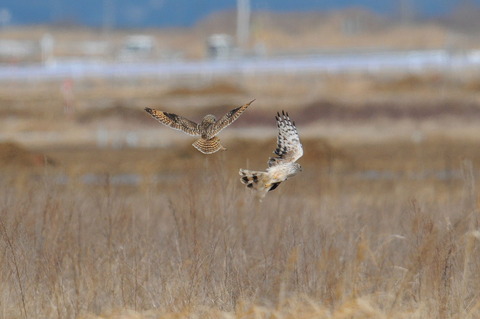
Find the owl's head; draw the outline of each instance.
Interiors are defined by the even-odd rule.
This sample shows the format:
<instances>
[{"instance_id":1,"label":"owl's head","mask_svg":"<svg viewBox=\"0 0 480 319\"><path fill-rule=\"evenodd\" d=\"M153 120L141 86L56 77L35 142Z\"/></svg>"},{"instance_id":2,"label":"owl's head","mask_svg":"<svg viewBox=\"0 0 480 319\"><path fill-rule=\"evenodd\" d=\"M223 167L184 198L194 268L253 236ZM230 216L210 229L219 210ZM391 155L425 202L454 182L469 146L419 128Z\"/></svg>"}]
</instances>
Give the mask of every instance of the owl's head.
<instances>
[{"instance_id":1,"label":"owl's head","mask_svg":"<svg viewBox=\"0 0 480 319\"><path fill-rule=\"evenodd\" d=\"M214 115L210 114L209 114L205 116L202 121L202 124L212 124L216 122L216 117Z\"/></svg>"}]
</instances>

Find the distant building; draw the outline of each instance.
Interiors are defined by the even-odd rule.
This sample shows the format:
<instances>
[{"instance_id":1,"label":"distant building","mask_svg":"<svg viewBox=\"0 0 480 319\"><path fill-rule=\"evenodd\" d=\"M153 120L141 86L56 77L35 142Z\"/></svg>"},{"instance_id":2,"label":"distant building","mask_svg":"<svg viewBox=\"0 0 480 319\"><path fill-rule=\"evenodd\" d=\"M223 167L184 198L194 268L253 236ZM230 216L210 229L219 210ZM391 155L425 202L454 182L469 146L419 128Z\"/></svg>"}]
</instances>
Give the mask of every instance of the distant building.
<instances>
[{"instance_id":1,"label":"distant building","mask_svg":"<svg viewBox=\"0 0 480 319\"><path fill-rule=\"evenodd\" d=\"M151 36L145 35L133 35L126 38L122 47L119 53L119 59L126 61L135 61L155 58L156 56L157 44L155 38Z\"/></svg>"},{"instance_id":2,"label":"distant building","mask_svg":"<svg viewBox=\"0 0 480 319\"><path fill-rule=\"evenodd\" d=\"M207 56L212 59L228 59L233 58L235 54L235 50L234 41L232 37L226 34L214 34L209 36L207 40Z\"/></svg>"},{"instance_id":3,"label":"distant building","mask_svg":"<svg viewBox=\"0 0 480 319\"><path fill-rule=\"evenodd\" d=\"M26 62L39 59L39 48L38 44L33 41L12 40L4 39L0 39L0 63L11 63Z\"/></svg>"}]
</instances>

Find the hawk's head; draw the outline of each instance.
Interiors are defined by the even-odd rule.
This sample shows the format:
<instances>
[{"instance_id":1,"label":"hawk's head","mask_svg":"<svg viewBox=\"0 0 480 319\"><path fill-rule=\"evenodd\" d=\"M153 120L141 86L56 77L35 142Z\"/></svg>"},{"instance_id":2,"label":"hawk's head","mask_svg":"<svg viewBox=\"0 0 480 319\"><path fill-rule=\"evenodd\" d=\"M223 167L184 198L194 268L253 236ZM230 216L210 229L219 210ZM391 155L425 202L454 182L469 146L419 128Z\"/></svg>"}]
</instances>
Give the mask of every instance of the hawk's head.
<instances>
[{"instance_id":1,"label":"hawk's head","mask_svg":"<svg viewBox=\"0 0 480 319\"><path fill-rule=\"evenodd\" d=\"M297 174L297 173L302 171L303 169L301 165L295 162L293 163L291 163L289 171L288 176L292 176Z\"/></svg>"}]
</instances>

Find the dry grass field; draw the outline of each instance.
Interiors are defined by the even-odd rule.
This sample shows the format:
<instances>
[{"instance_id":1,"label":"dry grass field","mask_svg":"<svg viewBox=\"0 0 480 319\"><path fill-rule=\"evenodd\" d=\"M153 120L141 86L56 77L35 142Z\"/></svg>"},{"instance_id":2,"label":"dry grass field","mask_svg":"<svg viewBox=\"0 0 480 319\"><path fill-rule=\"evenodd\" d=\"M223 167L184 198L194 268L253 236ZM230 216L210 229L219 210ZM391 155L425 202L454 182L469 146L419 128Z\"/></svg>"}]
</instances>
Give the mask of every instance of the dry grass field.
<instances>
[{"instance_id":1,"label":"dry grass field","mask_svg":"<svg viewBox=\"0 0 480 319\"><path fill-rule=\"evenodd\" d=\"M432 141L420 149L408 142L353 146L341 152L305 139L306 156L300 160L305 169L301 174L282 184L260 204L239 181L237 169L241 167L264 168L254 158L269 154L262 143L231 142L230 151L206 157L191 148L181 147L166 154L160 150L51 151L46 153L65 164L35 169L3 170L1 179L0 260L0 318L379 318L477 318L480 314L479 293L480 242L477 178L480 154L471 143L459 144L454 141ZM104 174L92 182L80 174L68 173L68 166L73 166L73 158L90 164L100 160L107 166L91 168ZM124 170L123 161L128 162L128 170L142 175L138 182L122 183L117 172ZM178 158L183 167L179 168L173 157Z\"/></svg>"},{"instance_id":2,"label":"dry grass field","mask_svg":"<svg viewBox=\"0 0 480 319\"><path fill-rule=\"evenodd\" d=\"M34 83L25 87L6 83L0 89L0 136L3 142L0 146L0 318L291 318L478 318L480 314L480 248L478 180L480 160L479 135L480 106L478 78L466 73L447 77L441 74L409 75L331 75L233 79L201 85L193 78L180 83L160 83L147 79L122 82L91 80L75 83L74 112L65 112L59 83ZM305 150L302 173L282 184L259 204L239 180L238 168L264 169L275 144L274 112L286 108L297 123ZM205 112L220 114L253 98L258 98L248 111L220 136L229 150L207 157L192 148L192 138L160 126L142 110L147 106L173 111L198 120Z\"/></svg>"}]
</instances>

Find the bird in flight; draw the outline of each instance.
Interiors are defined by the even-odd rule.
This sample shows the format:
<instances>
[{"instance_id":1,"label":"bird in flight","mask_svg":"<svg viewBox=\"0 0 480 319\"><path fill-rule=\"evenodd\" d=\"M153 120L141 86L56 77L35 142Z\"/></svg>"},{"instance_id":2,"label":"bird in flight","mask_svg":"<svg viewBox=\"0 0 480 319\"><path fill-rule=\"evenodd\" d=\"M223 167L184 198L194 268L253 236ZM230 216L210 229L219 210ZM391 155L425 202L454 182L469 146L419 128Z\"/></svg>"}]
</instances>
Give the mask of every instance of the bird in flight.
<instances>
[{"instance_id":1,"label":"bird in flight","mask_svg":"<svg viewBox=\"0 0 480 319\"><path fill-rule=\"evenodd\" d=\"M200 123L196 123L184 117L171 113L161 111L150 108L145 108L145 110L154 118L165 125L175 129L180 130L192 136L197 136L201 137L192 144L196 149L205 154L211 154L221 150L225 150L227 149L220 144L220 140L216 135L225 128L234 122L248 107L255 99L245 104L232 110L226 114L217 121L216 117L211 114L206 115Z\"/></svg>"},{"instance_id":2,"label":"bird in flight","mask_svg":"<svg viewBox=\"0 0 480 319\"><path fill-rule=\"evenodd\" d=\"M295 175L303 169L296 161L303 155L303 149L295 124L286 112L282 111L281 114L277 112L276 118L278 130L277 142L277 146L274 152L277 156L269 158L268 163L268 168L264 171L253 171L245 169L240 169L239 173L241 176L241 182L250 188L256 191L257 198L262 200L268 191L272 191L278 187L280 183Z\"/></svg>"}]
</instances>

